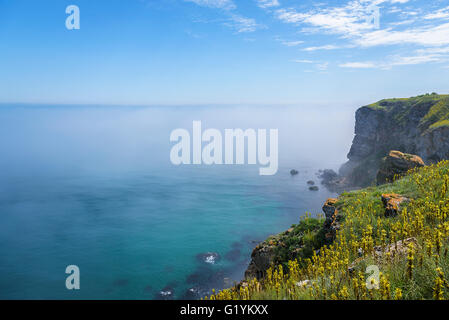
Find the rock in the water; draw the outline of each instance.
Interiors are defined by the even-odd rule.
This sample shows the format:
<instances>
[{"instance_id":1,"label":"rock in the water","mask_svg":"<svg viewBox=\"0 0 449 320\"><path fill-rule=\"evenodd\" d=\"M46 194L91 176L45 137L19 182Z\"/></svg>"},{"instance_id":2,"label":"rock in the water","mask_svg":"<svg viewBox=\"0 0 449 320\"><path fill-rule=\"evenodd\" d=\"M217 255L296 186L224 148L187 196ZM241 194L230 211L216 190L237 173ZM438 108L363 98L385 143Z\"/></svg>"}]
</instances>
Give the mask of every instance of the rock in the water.
<instances>
[{"instance_id":1,"label":"rock in the water","mask_svg":"<svg viewBox=\"0 0 449 320\"><path fill-rule=\"evenodd\" d=\"M333 170L329 169L324 169L326 170L322 170L319 176L323 181L323 185L325 182L332 181L338 178L338 174Z\"/></svg>"},{"instance_id":2,"label":"rock in the water","mask_svg":"<svg viewBox=\"0 0 449 320\"><path fill-rule=\"evenodd\" d=\"M310 189L308 190L313 191L317 191L320 189L316 186L312 186L308 188Z\"/></svg>"},{"instance_id":3,"label":"rock in the water","mask_svg":"<svg viewBox=\"0 0 449 320\"><path fill-rule=\"evenodd\" d=\"M326 170L320 170L317 175L320 180L321 180L321 184L323 185L329 190L333 192L340 192L347 188L346 181L344 177L338 174L333 170L329 169L324 169Z\"/></svg>"},{"instance_id":4,"label":"rock in the water","mask_svg":"<svg viewBox=\"0 0 449 320\"><path fill-rule=\"evenodd\" d=\"M400 213L402 204L410 201L410 199L406 197L400 195L398 194L393 193L389 194L382 194L381 199L383 204L385 208L385 216L388 217L394 217L398 215Z\"/></svg>"},{"instance_id":5,"label":"rock in the water","mask_svg":"<svg viewBox=\"0 0 449 320\"><path fill-rule=\"evenodd\" d=\"M291 175L294 176L299 174L300 173L296 170L294 169L293 168L290 172Z\"/></svg>"},{"instance_id":6,"label":"rock in the water","mask_svg":"<svg viewBox=\"0 0 449 320\"><path fill-rule=\"evenodd\" d=\"M221 257L218 253L212 252L208 252L206 253L202 253L197 255L197 259L202 262L209 264L214 264L218 262L221 258Z\"/></svg>"},{"instance_id":7,"label":"rock in the water","mask_svg":"<svg viewBox=\"0 0 449 320\"><path fill-rule=\"evenodd\" d=\"M423 167L425 165L420 156L403 153L399 151L391 150L387 157L383 158L377 175L377 184L383 184L388 182L392 182L394 179L399 177L407 173L411 169L419 167Z\"/></svg>"},{"instance_id":8,"label":"rock in the water","mask_svg":"<svg viewBox=\"0 0 449 320\"><path fill-rule=\"evenodd\" d=\"M312 186L316 184L315 183L313 180L309 180L308 182L307 180L307 184Z\"/></svg>"},{"instance_id":9,"label":"rock in the water","mask_svg":"<svg viewBox=\"0 0 449 320\"><path fill-rule=\"evenodd\" d=\"M159 291L158 293L155 297L156 300L172 300L174 297L174 290L172 287L168 286Z\"/></svg>"}]
</instances>

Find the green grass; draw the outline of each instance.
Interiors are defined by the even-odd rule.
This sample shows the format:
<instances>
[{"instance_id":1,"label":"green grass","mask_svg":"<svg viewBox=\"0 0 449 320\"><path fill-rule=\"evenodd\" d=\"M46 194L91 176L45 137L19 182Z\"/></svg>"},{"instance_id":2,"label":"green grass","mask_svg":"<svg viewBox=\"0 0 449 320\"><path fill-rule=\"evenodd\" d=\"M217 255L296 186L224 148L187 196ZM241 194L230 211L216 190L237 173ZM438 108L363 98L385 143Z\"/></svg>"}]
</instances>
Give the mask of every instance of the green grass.
<instances>
[{"instance_id":1,"label":"green grass","mask_svg":"<svg viewBox=\"0 0 449 320\"><path fill-rule=\"evenodd\" d=\"M418 109L428 109L428 111L422 118L419 124L420 129L424 132L426 130L432 130L444 126L448 126L449 116L449 95L440 95L433 93L410 98L403 98L385 99L367 106L369 108L376 110L381 110L389 114L395 121L398 125L402 126L406 125L405 121L409 118L410 113Z\"/></svg>"}]
</instances>

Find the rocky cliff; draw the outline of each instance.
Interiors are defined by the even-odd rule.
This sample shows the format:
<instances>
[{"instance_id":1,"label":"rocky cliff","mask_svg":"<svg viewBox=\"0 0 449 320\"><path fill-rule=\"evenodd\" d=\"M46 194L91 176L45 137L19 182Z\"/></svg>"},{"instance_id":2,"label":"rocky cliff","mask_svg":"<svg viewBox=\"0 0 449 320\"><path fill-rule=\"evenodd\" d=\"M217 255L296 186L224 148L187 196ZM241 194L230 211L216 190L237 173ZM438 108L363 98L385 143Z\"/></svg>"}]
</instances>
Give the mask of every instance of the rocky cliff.
<instances>
[{"instance_id":1,"label":"rocky cliff","mask_svg":"<svg viewBox=\"0 0 449 320\"><path fill-rule=\"evenodd\" d=\"M362 107L356 111L355 136L348 157L349 161L340 168L341 183L346 187L364 187L372 184L375 180L382 158L386 156L390 150L398 150L405 153L418 155L427 163L433 163L449 158L449 95L429 94L406 99L386 99L370 105Z\"/></svg>"}]
</instances>

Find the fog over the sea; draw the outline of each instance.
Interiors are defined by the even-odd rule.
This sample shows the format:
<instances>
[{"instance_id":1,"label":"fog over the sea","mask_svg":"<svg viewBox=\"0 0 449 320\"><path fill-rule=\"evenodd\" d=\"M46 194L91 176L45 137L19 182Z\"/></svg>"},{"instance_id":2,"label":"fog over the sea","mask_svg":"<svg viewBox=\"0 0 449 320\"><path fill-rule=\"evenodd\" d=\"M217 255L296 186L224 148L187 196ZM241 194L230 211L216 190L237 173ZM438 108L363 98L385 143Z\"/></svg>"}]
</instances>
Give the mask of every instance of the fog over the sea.
<instances>
[{"instance_id":1,"label":"fog over the sea","mask_svg":"<svg viewBox=\"0 0 449 320\"><path fill-rule=\"evenodd\" d=\"M176 298L199 298L209 294L212 288L220 289L242 279L254 246L271 234L280 232L297 222L305 212L320 213L324 199L336 195L320 186L318 191L310 191L307 181L316 179L317 170L323 168L338 168L345 160L353 135L353 106L255 107L200 107L188 106L172 107L14 106L2 105L0 109L0 226L0 298L35 299L143 299ZM195 120L201 121L203 131L207 129L279 129L279 168L274 176L259 176L260 165L187 165L175 166L170 162L171 131L180 127L192 133L192 125ZM65 289L65 268L73 263L81 268L82 289L75 293ZM298 175L289 175L292 168L298 169ZM218 257L212 262L203 257Z\"/></svg>"},{"instance_id":2,"label":"fog over the sea","mask_svg":"<svg viewBox=\"0 0 449 320\"><path fill-rule=\"evenodd\" d=\"M16 106L2 105L0 109L0 146L3 151L0 161L2 174L17 174L21 175L67 171L101 172L106 171L120 172L130 170L137 166L150 168L171 166L169 155L170 149L174 144L169 141L171 131L177 128L183 128L192 133L192 121L197 120L202 121L202 129L215 128L220 130L237 128L246 129L279 129L279 167L284 168L312 164L319 167L330 167L336 169L345 161L353 137L354 111L357 106L244 106L196 107L192 106L162 107L52 106Z\"/></svg>"}]
</instances>

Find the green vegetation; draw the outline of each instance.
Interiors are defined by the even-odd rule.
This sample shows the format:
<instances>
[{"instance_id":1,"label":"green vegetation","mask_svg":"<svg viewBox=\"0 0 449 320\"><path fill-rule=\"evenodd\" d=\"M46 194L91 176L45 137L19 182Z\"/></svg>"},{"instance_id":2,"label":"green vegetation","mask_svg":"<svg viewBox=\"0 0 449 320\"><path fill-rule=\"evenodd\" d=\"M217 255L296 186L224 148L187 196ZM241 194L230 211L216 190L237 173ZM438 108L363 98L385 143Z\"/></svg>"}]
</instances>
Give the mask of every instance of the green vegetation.
<instances>
[{"instance_id":1,"label":"green vegetation","mask_svg":"<svg viewBox=\"0 0 449 320\"><path fill-rule=\"evenodd\" d=\"M444 126L449 126L449 95L440 95L433 93L410 98L392 99L385 99L366 107L376 110L382 110L393 117L395 121L398 125L405 125L405 120L411 118L408 116L412 113L420 114L423 110L424 111L419 124L420 129L424 131L428 129L432 130Z\"/></svg>"},{"instance_id":2,"label":"green vegetation","mask_svg":"<svg viewBox=\"0 0 449 320\"><path fill-rule=\"evenodd\" d=\"M299 258L303 259L311 256L316 249L324 245L324 232L322 228L324 220L321 216L317 218L311 218L307 213L297 225L293 225L290 229L278 235L269 237L263 244L275 246L273 261L277 264L283 264L290 260ZM287 267L286 263L283 267Z\"/></svg>"},{"instance_id":3,"label":"green vegetation","mask_svg":"<svg viewBox=\"0 0 449 320\"><path fill-rule=\"evenodd\" d=\"M437 164L412 171L406 176L389 184L351 192L343 193L336 204L341 223L334 242L330 245L323 245L318 252L311 250L296 259L290 259L288 251L297 246L307 244L310 250L321 243L322 234L314 228L323 222L308 216L290 232L283 235L291 240L284 249L280 249L278 257L289 260L280 261L268 270L266 277L259 282L255 279L212 295L209 299L382 299L449 299L449 293L449 161L444 161ZM387 193L397 193L412 199L400 212L396 217L386 217L381 195ZM377 278L365 273L368 266L378 268L380 272ZM303 239L295 239L299 233Z\"/></svg>"}]
</instances>

